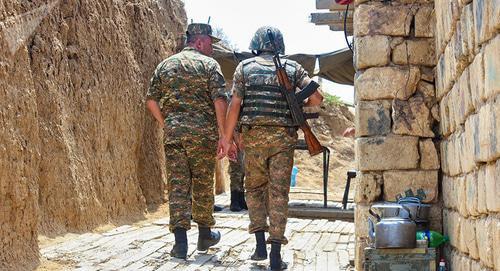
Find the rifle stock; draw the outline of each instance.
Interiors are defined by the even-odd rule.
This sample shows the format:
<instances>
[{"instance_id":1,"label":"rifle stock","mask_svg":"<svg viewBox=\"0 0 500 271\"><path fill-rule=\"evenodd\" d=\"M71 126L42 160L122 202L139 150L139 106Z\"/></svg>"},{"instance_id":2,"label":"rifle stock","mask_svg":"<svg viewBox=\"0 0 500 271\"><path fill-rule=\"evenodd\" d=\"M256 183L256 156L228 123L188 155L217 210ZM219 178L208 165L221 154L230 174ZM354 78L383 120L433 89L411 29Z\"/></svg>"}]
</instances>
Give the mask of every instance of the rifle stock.
<instances>
[{"instance_id":1,"label":"rifle stock","mask_svg":"<svg viewBox=\"0 0 500 271\"><path fill-rule=\"evenodd\" d=\"M306 121L304 124L300 126L300 128L303 132L305 141L308 148L308 151L311 156L314 156L323 152L323 147L319 141L313 133L310 127Z\"/></svg>"}]
</instances>

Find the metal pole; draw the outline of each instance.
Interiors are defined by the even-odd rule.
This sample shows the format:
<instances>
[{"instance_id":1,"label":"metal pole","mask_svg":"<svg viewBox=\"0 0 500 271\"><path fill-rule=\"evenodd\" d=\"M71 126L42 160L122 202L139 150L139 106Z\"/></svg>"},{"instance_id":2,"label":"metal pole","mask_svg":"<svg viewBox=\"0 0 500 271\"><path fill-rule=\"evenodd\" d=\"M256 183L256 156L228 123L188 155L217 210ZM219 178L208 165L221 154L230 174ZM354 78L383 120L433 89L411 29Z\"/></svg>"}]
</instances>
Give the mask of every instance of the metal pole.
<instances>
[{"instance_id":1,"label":"metal pole","mask_svg":"<svg viewBox=\"0 0 500 271\"><path fill-rule=\"evenodd\" d=\"M327 147L323 147L323 180L324 204L324 208L327 208L327 204L328 196L327 197L328 189L329 165L330 151Z\"/></svg>"},{"instance_id":2,"label":"metal pole","mask_svg":"<svg viewBox=\"0 0 500 271\"><path fill-rule=\"evenodd\" d=\"M357 175L355 170L349 170L347 173L347 177L346 186L344 192L342 203L343 205L343 209L346 209L347 205L349 191L350 189L350 183L352 178L356 178L356 174Z\"/></svg>"}]
</instances>

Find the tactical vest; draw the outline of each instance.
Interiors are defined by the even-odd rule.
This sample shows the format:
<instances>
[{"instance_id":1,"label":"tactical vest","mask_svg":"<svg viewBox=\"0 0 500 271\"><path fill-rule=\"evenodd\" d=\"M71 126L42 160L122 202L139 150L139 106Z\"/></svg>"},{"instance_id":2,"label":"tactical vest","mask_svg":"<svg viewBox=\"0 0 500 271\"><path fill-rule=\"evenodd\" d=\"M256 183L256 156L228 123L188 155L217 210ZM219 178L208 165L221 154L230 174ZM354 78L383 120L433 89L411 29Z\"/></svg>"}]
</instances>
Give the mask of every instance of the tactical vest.
<instances>
[{"instance_id":1,"label":"tactical vest","mask_svg":"<svg viewBox=\"0 0 500 271\"><path fill-rule=\"evenodd\" d=\"M285 127L295 126L285 97L282 95L275 71L275 65L264 65L257 62L255 58L243 61L242 76L245 84L244 97L242 107L240 114L240 124L245 125L270 126L287 126ZM295 86L295 66L285 63L284 64L291 83Z\"/></svg>"}]
</instances>

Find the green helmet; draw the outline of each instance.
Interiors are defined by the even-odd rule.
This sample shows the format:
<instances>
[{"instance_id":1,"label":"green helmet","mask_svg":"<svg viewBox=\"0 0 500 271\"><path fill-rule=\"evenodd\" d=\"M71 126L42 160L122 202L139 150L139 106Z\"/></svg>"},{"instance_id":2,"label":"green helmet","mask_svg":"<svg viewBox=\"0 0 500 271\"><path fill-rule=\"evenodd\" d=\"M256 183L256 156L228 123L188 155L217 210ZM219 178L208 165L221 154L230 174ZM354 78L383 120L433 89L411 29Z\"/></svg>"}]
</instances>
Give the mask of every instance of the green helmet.
<instances>
[{"instance_id":1,"label":"green helmet","mask_svg":"<svg viewBox=\"0 0 500 271\"><path fill-rule=\"evenodd\" d=\"M277 50L279 54L285 54L285 47L282 34L280 30L274 27L269 26L265 26L259 28L255 33L250 43L249 49L252 51L260 51L273 52L274 50L269 38L268 34L268 30L270 30L274 37L274 42Z\"/></svg>"}]
</instances>

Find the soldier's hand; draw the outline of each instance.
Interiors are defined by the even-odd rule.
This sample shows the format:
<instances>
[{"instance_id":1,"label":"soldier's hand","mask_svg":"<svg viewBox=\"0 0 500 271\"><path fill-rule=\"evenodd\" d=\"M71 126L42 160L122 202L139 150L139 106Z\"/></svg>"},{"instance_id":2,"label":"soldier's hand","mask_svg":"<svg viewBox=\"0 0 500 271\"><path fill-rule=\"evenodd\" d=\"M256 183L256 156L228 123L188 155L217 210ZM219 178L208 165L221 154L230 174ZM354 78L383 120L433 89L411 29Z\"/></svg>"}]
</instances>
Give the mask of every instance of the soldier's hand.
<instances>
[{"instance_id":1,"label":"soldier's hand","mask_svg":"<svg viewBox=\"0 0 500 271\"><path fill-rule=\"evenodd\" d=\"M241 134L235 131L233 134L233 140L237 147L238 145L239 147L240 141L240 136Z\"/></svg>"},{"instance_id":2,"label":"soldier's hand","mask_svg":"<svg viewBox=\"0 0 500 271\"><path fill-rule=\"evenodd\" d=\"M225 138L223 137L221 137L218 142L217 153L217 159L223 159L228 153L231 147L231 142Z\"/></svg>"},{"instance_id":3,"label":"soldier's hand","mask_svg":"<svg viewBox=\"0 0 500 271\"><path fill-rule=\"evenodd\" d=\"M232 161L236 162L237 160L237 154L238 150L236 145L234 142L230 147L227 156L228 154L228 158Z\"/></svg>"},{"instance_id":4,"label":"soldier's hand","mask_svg":"<svg viewBox=\"0 0 500 271\"><path fill-rule=\"evenodd\" d=\"M238 138L237 142L235 142L237 147L239 151L243 151L244 150L244 146L243 141L242 134L238 134Z\"/></svg>"},{"instance_id":5,"label":"soldier's hand","mask_svg":"<svg viewBox=\"0 0 500 271\"><path fill-rule=\"evenodd\" d=\"M350 127L348 128L344 131L342 135L345 137L350 137L355 135L355 129L354 127Z\"/></svg>"}]
</instances>

